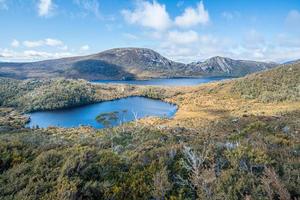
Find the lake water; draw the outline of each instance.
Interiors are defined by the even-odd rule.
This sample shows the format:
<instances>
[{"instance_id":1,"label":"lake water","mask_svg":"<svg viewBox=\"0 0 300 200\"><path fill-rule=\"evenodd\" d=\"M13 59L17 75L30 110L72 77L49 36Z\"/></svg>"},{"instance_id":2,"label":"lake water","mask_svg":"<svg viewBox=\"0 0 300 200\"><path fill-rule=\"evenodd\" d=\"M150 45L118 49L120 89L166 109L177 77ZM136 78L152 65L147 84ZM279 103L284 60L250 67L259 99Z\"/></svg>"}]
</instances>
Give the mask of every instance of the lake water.
<instances>
[{"instance_id":1,"label":"lake water","mask_svg":"<svg viewBox=\"0 0 300 200\"><path fill-rule=\"evenodd\" d=\"M120 124L120 123L132 121L137 117L138 119L149 116L165 117L170 118L175 114L177 110L176 106L159 100L155 100L147 98L141 97L130 97L121 99L94 104L67 109L63 109L51 111L46 111L36 112L30 113L31 122L26 127L36 127L45 128L50 126L67 127L65 128L73 127L77 127L81 125L87 125L91 126L95 128L102 128L110 126L115 126ZM100 124L96 119L97 115L105 113L102 118L108 117L112 118L108 120L102 120ZM115 112L112 115L111 112Z\"/></svg>"},{"instance_id":2,"label":"lake water","mask_svg":"<svg viewBox=\"0 0 300 200\"><path fill-rule=\"evenodd\" d=\"M101 80L93 81L93 83L112 83L123 84L142 85L154 85L173 86L187 86L196 85L200 84L227 79L233 78L231 77L200 77L198 78L170 78L160 79L140 80L123 80L125 81L119 80Z\"/></svg>"}]
</instances>

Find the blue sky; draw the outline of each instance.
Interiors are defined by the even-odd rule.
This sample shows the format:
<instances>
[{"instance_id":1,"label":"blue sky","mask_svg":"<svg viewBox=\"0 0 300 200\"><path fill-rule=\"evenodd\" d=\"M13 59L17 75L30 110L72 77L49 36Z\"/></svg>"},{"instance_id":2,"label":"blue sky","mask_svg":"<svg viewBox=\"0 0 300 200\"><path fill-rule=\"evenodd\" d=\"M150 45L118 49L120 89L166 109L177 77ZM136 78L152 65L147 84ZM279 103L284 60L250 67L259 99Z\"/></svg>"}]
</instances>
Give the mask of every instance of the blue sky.
<instances>
[{"instance_id":1,"label":"blue sky","mask_svg":"<svg viewBox=\"0 0 300 200\"><path fill-rule=\"evenodd\" d=\"M203 60L213 56L226 56L237 59L245 59L281 62L300 58L300 0L173 0L43 0L0 0L0 61L24 61L39 60L96 53L107 49L119 47L144 47L153 49L165 56L176 61L189 62Z\"/></svg>"}]
</instances>

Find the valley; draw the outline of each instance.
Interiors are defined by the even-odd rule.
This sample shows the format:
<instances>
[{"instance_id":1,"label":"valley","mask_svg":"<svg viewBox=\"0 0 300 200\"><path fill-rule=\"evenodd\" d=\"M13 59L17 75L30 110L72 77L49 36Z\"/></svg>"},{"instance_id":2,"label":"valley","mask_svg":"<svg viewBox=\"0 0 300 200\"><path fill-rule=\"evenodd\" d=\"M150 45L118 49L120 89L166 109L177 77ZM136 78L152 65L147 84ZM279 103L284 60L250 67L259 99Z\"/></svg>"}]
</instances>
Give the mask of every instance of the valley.
<instances>
[{"instance_id":1,"label":"valley","mask_svg":"<svg viewBox=\"0 0 300 200\"><path fill-rule=\"evenodd\" d=\"M300 98L299 83L300 65L296 63L279 66L270 70L249 75L241 78L192 86L159 86L112 84L92 84L84 80L53 79L43 80L17 80L1 78L1 114L0 118L1 126L1 161L0 192L6 198L12 197L43 198L47 197L56 199L67 198L93 198L100 195L105 199L144 199L151 198L152 191L159 191L153 180L157 178L170 186L164 188L171 199L184 199L189 196L219 197L224 199L243 198L248 195L255 199L262 195L272 194L284 199L299 196L298 184L299 164ZM26 112L59 109L90 104L130 96L141 96L161 100L177 105L178 110L172 119L165 118L149 117L123 124L114 128L96 129L86 126L67 128L55 127L41 128L37 127L30 129L25 127L28 120L22 113ZM194 170L190 159L204 159ZM196 183L194 178L205 181L206 185L190 186ZM32 179L40 179L39 185L34 184ZM166 173L166 175L157 177L156 173ZM29 192L39 189L38 193ZM202 169L196 175L196 169ZM270 183L270 189L264 182ZM30 173L29 168L35 168Z\"/></svg>"},{"instance_id":2,"label":"valley","mask_svg":"<svg viewBox=\"0 0 300 200\"><path fill-rule=\"evenodd\" d=\"M300 0L261 1L257 0L121 0L0 0L0 200L300 200Z\"/></svg>"}]
</instances>

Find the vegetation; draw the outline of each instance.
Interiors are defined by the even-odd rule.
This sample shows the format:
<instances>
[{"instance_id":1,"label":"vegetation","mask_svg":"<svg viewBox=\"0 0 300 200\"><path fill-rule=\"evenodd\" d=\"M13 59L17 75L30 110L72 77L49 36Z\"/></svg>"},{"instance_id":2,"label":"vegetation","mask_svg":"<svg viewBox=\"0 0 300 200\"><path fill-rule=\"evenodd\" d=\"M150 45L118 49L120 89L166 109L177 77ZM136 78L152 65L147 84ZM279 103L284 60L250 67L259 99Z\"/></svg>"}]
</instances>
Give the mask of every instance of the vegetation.
<instances>
[{"instance_id":1,"label":"vegetation","mask_svg":"<svg viewBox=\"0 0 300 200\"><path fill-rule=\"evenodd\" d=\"M142 96L161 99L176 95L178 93L175 88L167 91L161 87L153 87L149 88L146 86L114 85L98 84L92 84L84 80L66 79L57 79L35 80L36 79L22 81L5 78L0 78L0 106L5 107L13 107L24 112L29 112L43 110L50 110L62 108L67 108L87 104L120 98L131 96Z\"/></svg>"},{"instance_id":2,"label":"vegetation","mask_svg":"<svg viewBox=\"0 0 300 200\"><path fill-rule=\"evenodd\" d=\"M57 128L13 131L0 135L0 194L3 199L137 199L242 199L247 197L253 199L268 199L268 197L284 199L290 196L294 198L300 195L299 186L299 132L299 122L294 122L295 117L300 113L289 113L278 118L270 119L264 117L260 118L253 116L249 119L242 119L238 122L232 122L228 121L218 128L222 129L229 125L236 125L237 129L230 132L221 140L204 132L196 132L187 129L169 128L162 129L146 126L125 125L117 128L97 131L88 128L72 129L61 129ZM240 136L240 132L246 133Z\"/></svg>"},{"instance_id":3,"label":"vegetation","mask_svg":"<svg viewBox=\"0 0 300 200\"><path fill-rule=\"evenodd\" d=\"M71 77L82 77L88 79L94 79L99 80L100 78L105 79L109 77L115 78L118 79L126 78L127 79L131 79L135 76L123 70L120 66L113 64L100 60L82 60L84 61L79 61L74 64L71 68L69 73Z\"/></svg>"},{"instance_id":4,"label":"vegetation","mask_svg":"<svg viewBox=\"0 0 300 200\"><path fill-rule=\"evenodd\" d=\"M10 79L0 79L1 83L0 90L2 94L4 94L0 100L0 105L4 106L15 107L20 108L25 111L49 110L80 105L84 104L91 103L95 100L94 93L95 95L95 90L92 85L82 80L70 80L58 79L43 81L38 81L34 80L30 81L18 81Z\"/></svg>"},{"instance_id":5,"label":"vegetation","mask_svg":"<svg viewBox=\"0 0 300 200\"><path fill-rule=\"evenodd\" d=\"M96 118L96 121L103 125L105 127L109 127L116 123L116 122L121 119L120 118L122 113L127 112L126 110L121 111L123 112L116 111L112 112L104 113L99 114Z\"/></svg>"},{"instance_id":6,"label":"vegetation","mask_svg":"<svg viewBox=\"0 0 300 200\"><path fill-rule=\"evenodd\" d=\"M300 63L296 64L292 64L281 67L261 73L254 74L235 82L233 87L233 91L238 93L244 98L254 99L258 99L264 102L269 102L289 100L300 100L300 85L299 81L300 73Z\"/></svg>"},{"instance_id":7,"label":"vegetation","mask_svg":"<svg viewBox=\"0 0 300 200\"><path fill-rule=\"evenodd\" d=\"M300 103L294 89L286 89L286 98L277 98L267 101L262 100L262 90L275 95L276 91L299 86L297 69L292 67L292 73L288 73L290 65L242 79L191 87L173 88L145 87L110 85L91 85L85 82L80 85L76 80L59 80L37 81L35 85L30 81L14 81L9 79L11 87L1 89L4 95L1 100L1 109L0 122L9 128L0 130L0 199L174 199L300 199L300 169ZM15 109L3 107L9 105L21 110L31 104L22 103L29 94L42 94L29 100L36 101L52 91L65 92L65 95L74 95L73 90L54 89L55 81L62 81L63 87L79 88L75 92L92 91L84 99L92 102L131 95L143 95L166 100L177 104L179 109L174 119L146 119L116 127L98 130L88 127L71 128L67 129L54 127L45 129L28 129L21 127L24 123ZM100 122L114 120L117 113L107 113L96 117ZM249 99L244 96L249 90L254 95L256 86L258 92ZM67 100L63 107L72 101ZM26 90L21 90L23 83ZM49 98L55 102L57 98ZM58 98L58 102L65 102ZM297 68L300 65L291 65ZM267 79L262 76L269 75ZM237 88L241 87L241 93Z\"/></svg>"}]
</instances>

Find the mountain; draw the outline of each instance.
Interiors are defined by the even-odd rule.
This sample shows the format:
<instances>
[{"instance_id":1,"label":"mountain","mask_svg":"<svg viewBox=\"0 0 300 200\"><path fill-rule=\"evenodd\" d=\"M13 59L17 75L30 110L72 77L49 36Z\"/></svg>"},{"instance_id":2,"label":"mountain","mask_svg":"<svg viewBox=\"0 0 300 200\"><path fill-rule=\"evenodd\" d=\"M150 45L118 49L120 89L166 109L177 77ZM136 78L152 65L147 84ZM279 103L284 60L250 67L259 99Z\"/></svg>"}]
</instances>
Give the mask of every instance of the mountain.
<instances>
[{"instance_id":1,"label":"mountain","mask_svg":"<svg viewBox=\"0 0 300 200\"><path fill-rule=\"evenodd\" d=\"M118 49L113 49L102 52L91 56L91 59L101 60L110 63L120 66L124 68L129 72L138 76L143 76L148 77L155 76L153 77L162 76L176 75L176 72L183 72L185 68L185 64L175 62L168 59L164 57L158 53L152 50L143 48L116 48Z\"/></svg>"},{"instance_id":2,"label":"mountain","mask_svg":"<svg viewBox=\"0 0 300 200\"><path fill-rule=\"evenodd\" d=\"M264 102L278 102L287 100L292 101L300 101L300 67L300 63L287 64L284 64L270 70L267 70L263 72L255 73L246 76L240 79L236 79L233 85L233 91L237 92L243 97L247 99L256 99L260 100Z\"/></svg>"},{"instance_id":3,"label":"mountain","mask_svg":"<svg viewBox=\"0 0 300 200\"><path fill-rule=\"evenodd\" d=\"M66 58L27 63L0 63L0 76L22 79L29 78L51 78L56 77L77 78L81 78L89 80L106 79L114 79L118 80L125 79L148 78L157 77L180 76L184 74L185 64L174 62L162 56L153 50L142 48L116 48L92 55Z\"/></svg>"},{"instance_id":4,"label":"mountain","mask_svg":"<svg viewBox=\"0 0 300 200\"><path fill-rule=\"evenodd\" d=\"M283 63L285 64L293 64L300 63L300 59L296 59L298 60L294 60Z\"/></svg>"},{"instance_id":5,"label":"mountain","mask_svg":"<svg viewBox=\"0 0 300 200\"><path fill-rule=\"evenodd\" d=\"M261 62L246 60L236 60L224 57L217 56L206 60L203 62L198 62L190 63L189 66L194 69L197 70L201 69L203 73L209 75L219 75L242 76L259 71L265 70L277 66L277 64L275 63L271 63Z\"/></svg>"},{"instance_id":6,"label":"mountain","mask_svg":"<svg viewBox=\"0 0 300 200\"><path fill-rule=\"evenodd\" d=\"M275 63L267 63L251 61L233 60L229 58L215 57L202 62L198 62L186 64L175 62L164 57L158 53L150 49L142 48L117 48L90 55L65 58L26 63L0 63L0 77L7 77L20 79L33 78L54 78L58 77L73 78L80 78L89 80L110 79L118 80L131 79L143 79L169 77L196 76L240 76L273 67Z\"/></svg>"}]
</instances>

